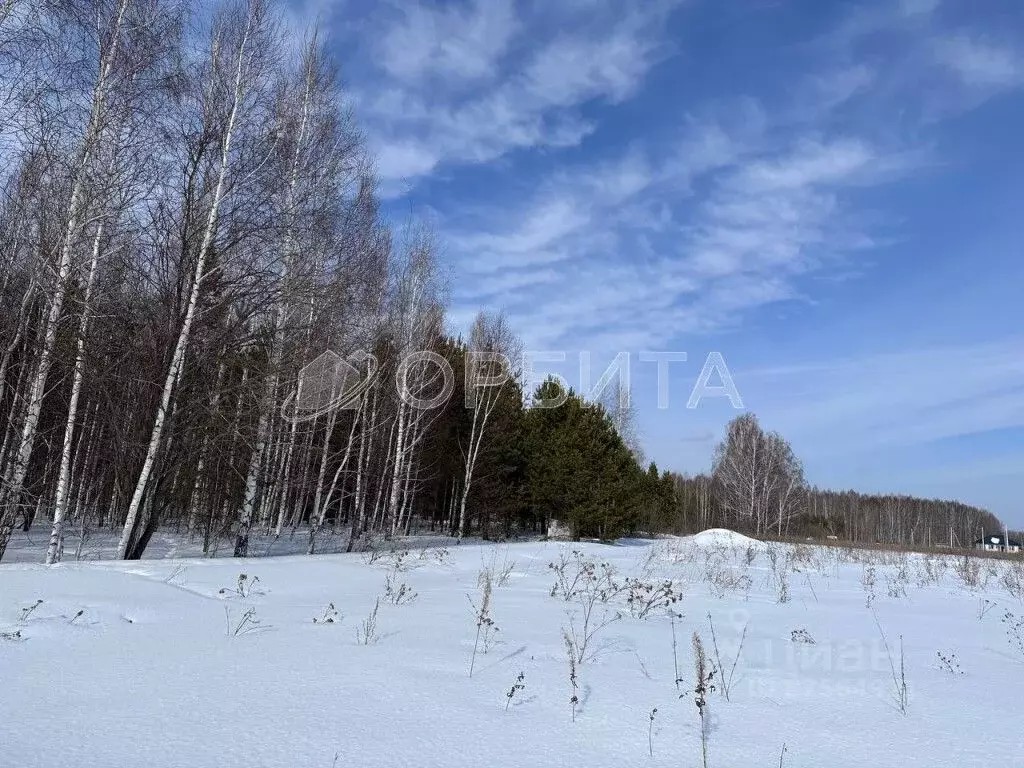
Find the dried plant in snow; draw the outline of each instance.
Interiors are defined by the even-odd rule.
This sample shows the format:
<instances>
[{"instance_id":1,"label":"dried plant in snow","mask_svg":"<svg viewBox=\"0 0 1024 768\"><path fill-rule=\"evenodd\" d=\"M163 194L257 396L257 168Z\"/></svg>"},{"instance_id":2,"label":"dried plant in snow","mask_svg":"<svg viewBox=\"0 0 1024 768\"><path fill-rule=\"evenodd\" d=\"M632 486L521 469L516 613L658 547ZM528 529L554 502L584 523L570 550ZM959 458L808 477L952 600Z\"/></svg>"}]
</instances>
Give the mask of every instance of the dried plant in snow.
<instances>
[{"instance_id":1,"label":"dried plant in snow","mask_svg":"<svg viewBox=\"0 0 1024 768\"><path fill-rule=\"evenodd\" d=\"M44 601L41 599L37 599L36 603L22 609L21 614L18 621L24 623L38 607L42 605Z\"/></svg>"},{"instance_id":2,"label":"dried plant in snow","mask_svg":"<svg viewBox=\"0 0 1024 768\"><path fill-rule=\"evenodd\" d=\"M657 708L653 708L650 712L649 717L648 742L649 742L649 754L653 759L653 726L656 714L658 712Z\"/></svg>"},{"instance_id":3,"label":"dried plant in snow","mask_svg":"<svg viewBox=\"0 0 1024 768\"><path fill-rule=\"evenodd\" d=\"M184 576L187 571L187 568L179 565L172 569L168 576L163 579L164 583L174 583L177 578Z\"/></svg>"},{"instance_id":4,"label":"dried plant in snow","mask_svg":"<svg viewBox=\"0 0 1024 768\"><path fill-rule=\"evenodd\" d=\"M573 550L567 554L563 549L558 563L549 563L549 568L554 574L556 580L550 591L551 597L560 597L567 602L580 598L588 601L599 600L606 603L621 591L621 586L615 581L616 569L607 562L596 563L585 558L580 550Z\"/></svg>"},{"instance_id":5,"label":"dried plant in snow","mask_svg":"<svg viewBox=\"0 0 1024 768\"><path fill-rule=\"evenodd\" d=\"M915 580L915 584L919 589L938 584L941 578L942 570L944 568L945 558L935 561L931 558L927 557L923 557L918 560L918 565Z\"/></svg>"},{"instance_id":6,"label":"dried plant in snow","mask_svg":"<svg viewBox=\"0 0 1024 768\"><path fill-rule=\"evenodd\" d=\"M1000 580L1001 585L1011 596L1019 601L1024 602L1024 562L1018 561L1004 563L1004 568L1001 575Z\"/></svg>"},{"instance_id":7,"label":"dried plant in snow","mask_svg":"<svg viewBox=\"0 0 1024 768\"><path fill-rule=\"evenodd\" d=\"M967 589L972 591L978 589L981 584L981 564L978 559L966 554L961 557L955 559L953 563L954 572L959 578L963 586Z\"/></svg>"},{"instance_id":8,"label":"dried plant in snow","mask_svg":"<svg viewBox=\"0 0 1024 768\"><path fill-rule=\"evenodd\" d=\"M692 637L694 656L695 673L694 702L698 711L702 752L702 762L703 768L708 768L708 738L709 734L708 701L708 694L714 692L715 688L713 684L714 670L709 670L705 651L699 634L695 632Z\"/></svg>"},{"instance_id":9,"label":"dried plant in snow","mask_svg":"<svg viewBox=\"0 0 1024 768\"><path fill-rule=\"evenodd\" d=\"M805 581L816 603L818 603L818 599L813 584L810 573L804 573ZM827 581L827 574L826 579Z\"/></svg>"},{"instance_id":10,"label":"dried plant in snow","mask_svg":"<svg viewBox=\"0 0 1024 768\"><path fill-rule=\"evenodd\" d=\"M635 568L636 577L643 580L648 580L652 579L658 564L659 554L659 550L655 547L649 547L646 552L638 561Z\"/></svg>"},{"instance_id":11,"label":"dried plant in snow","mask_svg":"<svg viewBox=\"0 0 1024 768\"><path fill-rule=\"evenodd\" d=\"M988 612L998 604L986 598L984 599L979 599L979 608L977 616L978 620L982 620Z\"/></svg>"},{"instance_id":12,"label":"dried plant in snow","mask_svg":"<svg viewBox=\"0 0 1024 768\"><path fill-rule=\"evenodd\" d=\"M622 587L615 580L616 571L609 563L598 563L585 559L577 549L567 553L563 550L559 563L549 563L549 568L555 575L556 580L550 591L550 595L575 604L576 608L568 610L569 631L574 642L577 664L592 659L596 651L594 639L605 628L623 617L619 611L607 607L607 603L622 591Z\"/></svg>"},{"instance_id":13,"label":"dried plant in snow","mask_svg":"<svg viewBox=\"0 0 1024 768\"><path fill-rule=\"evenodd\" d=\"M495 586L502 587L507 585L515 568L515 561L508 558L507 550L503 549L492 549L491 552L489 562L483 562L483 557L481 554L481 575L484 570L489 571Z\"/></svg>"},{"instance_id":14,"label":"dried plant in snow","mask_svg":"<svg viewBox=\"0 0 1024 768\"><path fill-rule=\"evenodd\" d=\"M256 613L255 607L250 607L241 614L240 618L236 621L232 619L231 612L229 608L225 605L225 613L228 636L235 637L266 628L261 623Z\"/></svg>"},{"instance_id":15,"label":"dried plant in snow","mask_svg":"<svg viewBox=\"0 0 1024 768\"><path fill-rule=\"evenodd\" d=\"M393 570L386 575L384 589L384 596L391 604L396 606L409 604L415 601L418 597L418 593L414 592L406 583L398 581L398 570Z\"/></svg>"},{"instance_id":16,"label":"dried plant in snow","mask_svg":"<svg viewBox=\"0 0 1024 768\"><path fill-rule=\"evenodd\" d=\"M888 575L885 576L888 597L895 599L907 598L906 581L898 574L892 578Z\"/></svg>"},{"instance_id":17,"label":"dried plant in snow","mask_svg":"<svg viewBox=\"0 0 1024 768\"><path fill-rule=\"evenodd\" d=\"M497 586L502 587L507 585L515 568L515 561L507 560L501 564L495 572L495 580Z\"/></svg>"},{"instance_id":18,"label":"dried plant in snow","mask_svg":"<svg viewBox=\"0 0 1024 768\"><path fill-rule=\"evenodd\" d=\"M387 558L390 569L394 572L405 572L419 567L421 564L411 557L410 549L394 549L389 553Z\"/></svg>"},{"instance_id":19,"label":"dried plant in snow","mask_svg":"<svg viewBox=\"0 0 1024 768\"><path fill-rule=\"evenodd\" d=\"M237 596L243 599L247 599L255 595L260 595L265 594L256 588L260 581L258 576L250 578L246 573L239 573L235 588L221 588L218 593L222 595L228 595Z\"/></svg>"},{"instance_id":20,"label":"dried plant in snow","mask_svg":"<svg viewBox=\"0 0 1024 768\"><path fill-rule=\"evenodd\" d=\"M937 665L939 669L953 675L965 675L961 669L955 653L944 653L941 651L937 651Z\"/></svg>"},{"instance_id":21,"label":"dried plant in snow","mask_svg":"<svg viewBox=\"0 0 1024 768\"><path fill-rule=\"evenodd\" d=\"M789 572L788 568L782 568L776 575L775 583L777 604L783 604L788 603L790 599L789 588Z\"/></svg>"},{"instance_id":22,"label":"dried plant in snow","mask_svg":"<svg viewBox=\"0 0 1024 768\"><path fill-rule=\"evenodd\" d=\"M899 635L900 645L899 667L898 671L885 634L876 614L872 611L877 626L889 661L891 671L893 688L893 697L902 714L906 715L908 703L908 691L905 673L905 661L903 645L903 636Z\"/></svg>"},{"instance_id":23,"label":"dried plant in snow","mask_svg":"<svg viewBox=\"0 0 1024 768\"><path fill-rule=\"evenodd\" d=\"M807 629L803 628L791 630L791 642L798 644L807 644L812 645L816 643L816 642Z\"/></svg>"},{"instance_id":24,"label":"dried plant in snow","mask_svg":"<svg viewBox=\"0 0 1024 768\"><path fill-rule=\"evenodd\" d=\"M798 543L788 550L787 564L791 565L794 563L805 565L809 565L813 563L815 558L815 548L806 544Z\"/></svg>"},{"instance_id":25,"label":"dried plant in snow","mask_svg":"<svg viewBox=\"0 0 1024 768\"><path fill-rule=\"evenodd\" d=\"M633 618L646 619L654 609L663 608L667 609L680 600L682 595L675 591L671 580L666 580L656 585L637 578L632 579L627 578L625 582L626 604Z\"/></svg>"},{"instance_id":26,"label":"dried plant in snow","mask_svg":"<svg viewBox=\"0 0 1024 768\"><path fill-rule=\"evenodd\" d=\"M751 578L745 573L741 573L737 568L723 561L719 558L709 558L705 562L704 579L713 595L719 599L724 599L731 592L741 593L746 597L753 583Z\"/></svg>"},{"instance_id":27,"label":"dried plant in snow","mask_svg":"<svg viewBox=\"0 0 1024 768\"><path fill-rule=\"evenodd\" d=\"M361 645L370 645L376 643L379 639L377 624L377 617L380 605L380 597L376 598L374 607L366 619L361 622L360 626L356 628L356 633L357 643Z\"/></svg>"},{"instance_id":28,"label":"dried plant in snow","mask_svg":"<svg viewBox=\"0 0 1024 768\"><path fill-rule=\"evenodd\" d=\"M521 671L506 695L507 700L505 710L507 711L513 699L517 693L525 690L525 673Z\"/></svg>"},{"instance_id":29,"label":"dried plant in snow","mask_svg":"<svg viewBox=\"0 0 1024 768\"><path fill-rule=\"evenodd\" d=\"M746 549L744 555L744 563L748 568L753 565L757 557L758 552L757 547L753 544L749 544Z\"/></svg>"},{"instance_id":30,"label":"dried plant in snow","mask_svg":"<svg viewBox=\"0 0 1024 768\"><path fill-rule=\"evenodd\" d=\"M478 579L481 591L479 604L468 598L472 607L476 626L476 632L469 673L471 678L475 667L475 659L479 650L485 654L489 651L494 641L494 634L499 631L491 615L491 602L493 586L490 570L484 569Z\"/></svg>"},{"instance_id":31,"label":"dried plant in snow","mask_svg":"<svg viewBox=\"0 0 1024 768\"><path fill-rule=\"evenodd\" d=\"M674 682L677 690L683 681L680 675L678 660L677 645L677 640L675 628L675 622L676 618L682 618L682 614L677 614L671 610L669 612L671 632L674 673Z\"/></svg>"},{"instance_id":32,"label":"dried plant in snow","mask_svg":"<svg viewBox=\"0 0 1024 768\"><path fill-rule=\"evenodd\" d=\"M571 688L571 694L570 701L572 712L572 721L575 722L576 711L579 700L578 695L577 660L579 652L572 634L567 630L563 628L563 639L566 649L568 659L569 671L569 680Z\"/></svg>"},{"instance_id":33,"label":"dried plant in snow","mask_svg":"<svg viewBox=\"0 0 1024 768\"><path fill-rule=\"evenodd\" d=\"M341 620L341 619L332 601L327 606L320 617L313 617L312 622L315 624L319 624L323 625L336 623Z\"/></svg>"},{"instance_id":34,"label":"dried plant in snow","mask_svg":"<svg viewBox=\"0 0 1024 768\"><path fill-rule=\"evenodd\" d=\"M1007 611L1001 619L1006 628L1007 636L1009 643L1013 647L1024 657L1024 617L1018 617L1011 612Z\"/></svg>"},{"instance_id":35,"label":"dried plant in snow","mask_svg":"<svg viewBox=\"0 0 1024 768\"><path fill-rule=\"evenodd\" d=\"M862 571L861 583L866 595L866 607L870 609L876 597L875 592L875 587L877 580L877 576L876 569L872 566L865 566Z\"/></svg>"},{"instance_id":36,"label":"dried plant in snow","mask_svg":"<svg viewBox=\"0 0 1024 768\"><path fill-rule=\"evenodd\" d=\"M359 546L362 553L362 560L365 565L374 565L390 552L390 549L386 547L384 540L378 536L368 536L361 542Z\"/></svg>"},{"instance_id":37,"label":"dried plant in snow","mask_svg":"<svg viewBox=\"0 0 1024 768\"><path fill-rule=\"evenodd\" d=\"M715 662L720 673L719 679L720 683L720 690L728 702L730 699L730 693L736 669L743 647L749 622L744 625L736 650L732 663L727 672L720 653L715 630L711 614L707 614L713 641L713 647L715 655Z\"/></svg>"},{"instance_id":38,"label":"dried plant in snow","mask_svg":"<svg viewBox=\"0 0 1024 768\"><path fill-rule=\"evenodd\" d=\"M450 552L448 548L445 547L441 547L434 550L434 559L439 564L444 566L450 558Z\"/></svg>"}]
</instances>

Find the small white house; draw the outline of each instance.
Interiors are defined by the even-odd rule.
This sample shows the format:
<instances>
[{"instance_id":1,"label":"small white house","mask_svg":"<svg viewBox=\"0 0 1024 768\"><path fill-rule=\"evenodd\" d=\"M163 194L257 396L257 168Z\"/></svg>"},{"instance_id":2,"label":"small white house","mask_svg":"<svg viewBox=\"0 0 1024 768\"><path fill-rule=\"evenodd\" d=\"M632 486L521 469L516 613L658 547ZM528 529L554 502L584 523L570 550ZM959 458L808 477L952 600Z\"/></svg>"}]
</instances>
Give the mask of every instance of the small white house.
<instances>
[{"instance_id":1,"label":"small white house","mask_svg":"<svg viewBox=\"0 0 1024 768\"><path fill-rule=\"evenodd\" d=\"M1002 534L986 535L976 541L975 548L981 550L995 552L1004 552L1017 553L1022 551L1022 545L1020 541L1006 537Z\"/></svg>"}]
</instances>

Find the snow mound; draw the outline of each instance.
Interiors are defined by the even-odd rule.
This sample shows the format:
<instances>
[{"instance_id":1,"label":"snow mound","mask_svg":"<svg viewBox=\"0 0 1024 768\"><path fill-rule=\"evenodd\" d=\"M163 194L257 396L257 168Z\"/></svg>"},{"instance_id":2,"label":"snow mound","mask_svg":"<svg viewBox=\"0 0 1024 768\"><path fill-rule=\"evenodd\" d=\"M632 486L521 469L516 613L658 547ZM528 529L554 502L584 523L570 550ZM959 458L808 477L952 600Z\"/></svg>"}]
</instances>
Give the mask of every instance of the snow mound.
<instances>
[{"instance_id":1,"label":"snow mound","mask_svg":"<svg viewBox=\"0 0 1024 768\"><path fill-rule=\"evenodd\" d=\"M708 529L689 538L696 545L707 546L725 546L744 547L758 543L757 540L727 529L718 528Z\"/></svg>"}]
</instances>

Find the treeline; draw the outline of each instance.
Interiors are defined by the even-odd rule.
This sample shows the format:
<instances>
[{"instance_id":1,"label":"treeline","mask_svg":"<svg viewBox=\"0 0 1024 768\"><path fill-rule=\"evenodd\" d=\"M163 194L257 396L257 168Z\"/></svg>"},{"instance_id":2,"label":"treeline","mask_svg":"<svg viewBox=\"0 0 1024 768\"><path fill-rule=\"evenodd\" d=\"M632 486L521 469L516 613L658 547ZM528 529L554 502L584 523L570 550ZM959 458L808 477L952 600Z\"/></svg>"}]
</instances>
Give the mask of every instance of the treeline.
<instances>
[{"instance_id":1,"label":"treeline","mask_svg":"<svg viewBox=\"0 0 1024 768\"><path fill-rule=\"evenodd\" d=\"M786 441L776 433L765 433L753 414L745 414L730 422L725 439L717 448L711 473L692 477L673 475L674 503L670 516L654 526L659 529L690 533L712 527L725 527L762 536L825 538L830 535L849 542L894 544L902 546L971 548L982 533L1003 532L1002 522L987 510L952 501L923 499L902 495L879 495L823 490L807 485L801 464Z\"/></svg>"},{"instance_id":2,"label":"treeline","mask_svg":"<svg viewBox=\"0 0 1024 768\"><path fill-rule=\"evenodd\" d=\"M414 221L397 232L379 213L373 164L318 34L291 35L268 0L224 0L211 9L163 0L10 0L0 5L0 136L6 161L0 194L0 558L16 526L49 525L48 563L61 559L65 531L107 529L117 533L119 558L139 558L159 526L172 525L202 540L208 551L227 541L236 556L248 554L251 534L303 530L311 553L325 525L352 531L349 547L361 538L430 528L460 535L542 531L551 517L563 519L578 535L612 537L630 528L650 483L605 410L573 396L559 409L528 409L516 380L464 390L465 373L502 380L494 355L516 356L518 343L502 317L482 314L464 339L445 334L445 292L432 233ZM308 366L328 350L352 360L365 385L344 408L302 409L335 395L329 361L312 375ZM414 357L427 350L453 371L451 396L428 404L447 383L438 361Z\"/></svg>"}]
</instances>

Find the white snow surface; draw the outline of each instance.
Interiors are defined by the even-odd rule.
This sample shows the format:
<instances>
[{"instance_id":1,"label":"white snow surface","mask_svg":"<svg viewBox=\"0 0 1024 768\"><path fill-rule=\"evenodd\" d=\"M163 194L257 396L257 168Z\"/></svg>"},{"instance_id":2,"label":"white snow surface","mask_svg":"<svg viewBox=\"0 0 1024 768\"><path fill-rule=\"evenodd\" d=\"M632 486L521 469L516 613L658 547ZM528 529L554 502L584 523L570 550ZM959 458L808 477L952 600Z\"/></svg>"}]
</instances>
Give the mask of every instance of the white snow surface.
<instances>
[{"instance_id":1,"label":"white snow surface","mask_svg":"<svg viewBox=\"0 0 1024 768\"><path fill-rule=\"evenodd\" d=\"M698 545L713 547L719 545L741 547L745 547L758 544L757 540L731 530L718 528L712 528L699 533L689 538L691 542Z\"/></svg>"},{"instance_id":2,"label":"white snow surface","mask_svg":"<svg viewBox=\"0 0 1024 768\"><path fill-rule=\"evenodd\" d=\"M1004 615L1024 616L1014 565L981 559L977 587L959 575L962 559L756 543L752 563L733 537L706 533L696 537L611 545L541 543L455 546L411 551L396 572L392 555L369 564L367 555L290 556L248 560L200 559L0 565L0 661L0 766L61 768L398 767L489 768L701 765L700 729L694 699L692 634L699 631L713 663L715 655L709 615L727 677L746 626L728 701L719 689L709 696L709 767L779 766L787 768L840 768L859 766L1024 766L1021 738L1024 649L1015 646ZM641 619L631 616L624 593L596 606L594 616L619 609L624 615L595 636L596 658L579 665L576 722L562 630L571 611L580 625L581 604L551 596L554 563L573 552L616 569L618 579L670 580L685 595L675 607L679 687L673 660L673 623L662 608ZM474 675L467 675L477 627L467 595L479 604L478 574L483 566L512 571L493 591L492 612L499 644L477 657ZM377 643L360 646L355 633L382 594L389 574L419 595L404 606L380 599ZM902 636L908 697L906 715L900 712L893 693ZM251 607L260 623L234 637L229 631ZM259 581L246 598L233 592L241 572ZM343 617L334 624L313 623L331 602ZM506 695L521 672L527 686L508 702ZM793 642L793 631L803 629L815 644ZM960 666L943 670L938 651ZM780 579L787 584L788 601L779 603ZM894 656L891 667L875 617Z\"/></svg>"}]
</instances>

